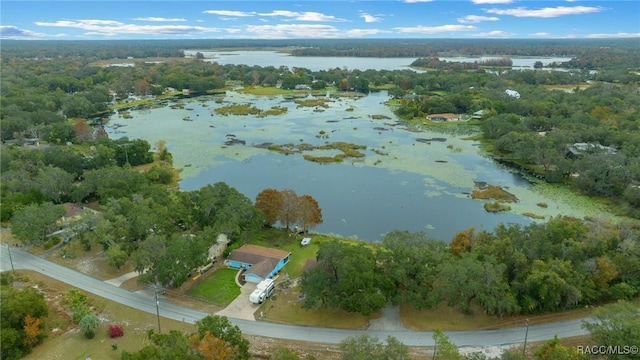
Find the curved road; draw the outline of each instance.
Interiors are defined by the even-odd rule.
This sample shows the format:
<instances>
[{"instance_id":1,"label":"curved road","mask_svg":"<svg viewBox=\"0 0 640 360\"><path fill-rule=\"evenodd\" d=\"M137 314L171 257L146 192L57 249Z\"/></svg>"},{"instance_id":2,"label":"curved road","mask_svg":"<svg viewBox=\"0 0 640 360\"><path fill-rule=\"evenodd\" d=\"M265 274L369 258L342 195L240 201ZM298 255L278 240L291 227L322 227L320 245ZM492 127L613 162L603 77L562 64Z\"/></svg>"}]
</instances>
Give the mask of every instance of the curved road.
<instances>
[{"instance_id":1,"label":"curved road","mask_svg":"<svg viewBox=\"0 0 640 360\"><path fill-rule=\"evenodd\" d=\"M229 318L231 322L239 327L244 334L275 338L335 344L341 342L344 338L365 333L384 340L388 336L392 336L408 346L433 346L432 332L428 331L421 332L408 330L398 331L348 330L289 325ZM105 298L156 315L155 299L150 295L131 292L28 253L12 246L10 253L15 269L33 270L83 290ZM505 329L445 332L453 344L459 347L471 346L476 347L499 346L523 343L526 330L525 326ZM546 340L555 337L569 337L587 334L581 327L581 319L528 326L527 342ZM207 313L179 306L160 299L159 305L161 317L192 323L208 315ZM0 271L11 270L8 246L0 246Z\"/></svg>"}]
</instances>

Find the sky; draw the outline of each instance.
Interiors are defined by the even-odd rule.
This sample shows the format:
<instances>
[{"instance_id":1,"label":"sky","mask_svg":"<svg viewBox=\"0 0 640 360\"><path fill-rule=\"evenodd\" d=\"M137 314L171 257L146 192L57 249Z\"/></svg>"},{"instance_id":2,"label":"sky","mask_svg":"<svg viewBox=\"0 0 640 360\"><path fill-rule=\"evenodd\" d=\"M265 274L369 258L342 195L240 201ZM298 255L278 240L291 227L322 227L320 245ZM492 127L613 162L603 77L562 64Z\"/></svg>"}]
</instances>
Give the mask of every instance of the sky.
<instances>
[{"instance_id":1,"label":"sky","mask_svg":"<svg viewBox=\"0 0 640 360\"><path fill-rule=\"evenodd\" d=\"M142 39L309 39L422 38L579 38L640 38L640 1L580 0L547 1L493 0L374 0L362 1L290 0L282 1L254 0L198 1L122 0L102 1L86 0L64 1L1 0L0 5L0 39L77 40Z\"/></svg>"}]
</instances>

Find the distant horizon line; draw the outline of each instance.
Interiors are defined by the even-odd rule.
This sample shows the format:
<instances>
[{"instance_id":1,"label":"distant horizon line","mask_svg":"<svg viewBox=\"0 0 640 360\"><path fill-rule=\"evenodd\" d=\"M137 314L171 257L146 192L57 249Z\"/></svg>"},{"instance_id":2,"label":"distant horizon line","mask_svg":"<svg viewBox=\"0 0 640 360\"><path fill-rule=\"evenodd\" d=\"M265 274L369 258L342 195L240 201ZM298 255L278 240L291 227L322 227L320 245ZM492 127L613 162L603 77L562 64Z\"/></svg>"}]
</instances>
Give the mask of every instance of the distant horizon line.
<instances>
[{"instance_id":1,"label":"distant horizon line","mask_svg":"<svg viewBox=\"0 0 640 360\"><path fill-rule=\"evenodd\" d=\"M572 41L609 41L613 40L626 41L640 40L640 36L635 37L600 37L594 38L590 37L578 38L550 37L522 38L477 37L461 38L364 38L298 38L292 39L288 38L276 39L261 39L239 38L198 38L178 39L174 38L154 39L150 38L144 39L38 39L34 38L28 39L23 38L5 37L0 38L0 41L46 42L50 42L97 41L103 42L122 41L240 41L263 42L269 42L286 41L290 42L303 41L352 41L356 42L361 41L379 41L383 40L392 41L436 41L440 40L455 41L466 40L470 41L485 40L505 41L514 40L540 41L545 40Z\"/></svg>"}]
</instances>

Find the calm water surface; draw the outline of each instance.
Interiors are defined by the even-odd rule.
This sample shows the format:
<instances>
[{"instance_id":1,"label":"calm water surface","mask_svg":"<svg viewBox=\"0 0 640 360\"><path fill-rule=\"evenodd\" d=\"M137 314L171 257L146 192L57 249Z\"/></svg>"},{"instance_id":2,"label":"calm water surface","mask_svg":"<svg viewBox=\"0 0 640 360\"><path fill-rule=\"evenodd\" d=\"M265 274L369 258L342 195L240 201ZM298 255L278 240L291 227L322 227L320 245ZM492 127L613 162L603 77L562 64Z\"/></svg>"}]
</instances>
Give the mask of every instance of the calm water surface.
<instances>
[{"instance_id":1,"label":"calm water surface","mask_svg":"<svg viewBox=\"0 0 640 360\"><path fill-rule=\"evenodd\" d=\"M282 66L293 67L303 67L313 71L317 71L338 68L368 70L366 69L381 70L395 70L408 69L410 64L418 57L404 58L378 58L356 57L299 57L273 51L205 51L200 51L205 57L205 61L216 62L222 65L231 64L243 64L251 66L257 65L262 67L271 66L278 67ZM514 69L527 68L532 69L535 62L540 61L545 65L555 62L562 62L571 60L571 58L561 57L541 57L539 58L512 58ZM495 57L440 57L441 60L452 62L473 62L497 58ZM184 50L185 55L194 57L198 50Z\"/></svg>"},{"instance_id":2,"label":"calm water surface","mask_svg":"<svg viewBox=\"0 0 640 360\"><path fill-rule=\"evenodd\" d=\"M424 230L435 238L447 241L457 232L472 226L478 229L492 230L499 223L529 224L531 220L521 215L522 208L535 207L535 201L549 201L549 209L539 209L551 215L558 208L552 199L542 199L531 192L529 183L482 155L476 143L459 137L440 133L408 131L383 103L388 98L385 92L375 93L359 99L343 98L332 99L328 109L299 108L295 102L280 96L260 97L230 92L225 96L179 100L185 104L183 109L170 109L171 103L152 109L131 111L132 119L123 119L116 114L112 116L107 128L112 138L124 136L146 139L152 144L164 139L174 157L174 166L183 168L181 186L182 190L195 190L205 185L223 181L253 199L264 188L292 189L300 195L309 194L317 200L322 208L324 221L315 231L374 241L379 240L382 234L396 229L414 231ZM307 143L318 145L336 141L345 141L367 146L365 160L330 164L319 164L304 160L301 153L287 156L254 146L265 143ZM491 214L484 211L483 202L470 199L469 195L477 180L503 186L522 199L511 213ZM232 103L251 103L264 111L276 105L289 108L286 114L261 118L253 116L220 116L213 109ZM444 142L423 143L417 139L446 138ZM242 140L246 144L224 145L230 139ZM390 119L374 120L371 115L384 115ZM329 138L320 137L322 130ZM332 156L336 151L324 154Z\"/></svg>"}]
</instances>

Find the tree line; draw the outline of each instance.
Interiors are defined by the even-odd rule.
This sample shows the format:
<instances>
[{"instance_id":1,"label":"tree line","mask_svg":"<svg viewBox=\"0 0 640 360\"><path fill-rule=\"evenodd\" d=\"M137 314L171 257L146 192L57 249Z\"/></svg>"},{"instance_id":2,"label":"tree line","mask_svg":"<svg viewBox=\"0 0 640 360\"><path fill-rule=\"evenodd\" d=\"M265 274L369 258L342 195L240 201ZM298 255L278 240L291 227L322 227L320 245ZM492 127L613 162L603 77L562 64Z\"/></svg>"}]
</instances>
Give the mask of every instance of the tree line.
<instances>
[{"instance_id":1,"label":"tree line","mask_svg":"<svg viewBox=\"0 0 640 360\"><path fill-rule=\"evenodd\" d=\"M317 265L302 275L301 290L305 296L305 306L311 308L340 308L347 311L370 315L382 309L388 302L408 304L418 309L435 307L443 303L455 307L466 313L478 311L497 316L554 312L612 301L633 299L640 294L640 248L638 244L639 230L631 224L616 224L601 220L582 220L565 217L556 217L545 223L528 225L500 225L492 231L475 232L472 228L456 234L449 245L441 241L431 239L423 232L394 231L384 236L380 245L334 241L321 243L317 255Z\"/></svg>"}]
</instances>

